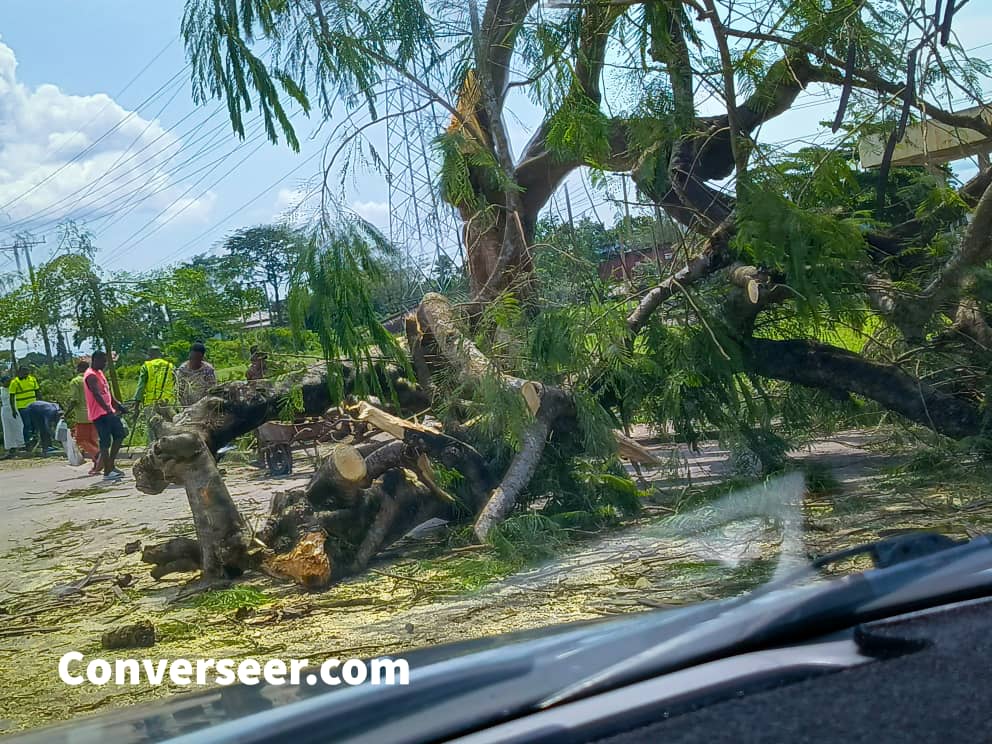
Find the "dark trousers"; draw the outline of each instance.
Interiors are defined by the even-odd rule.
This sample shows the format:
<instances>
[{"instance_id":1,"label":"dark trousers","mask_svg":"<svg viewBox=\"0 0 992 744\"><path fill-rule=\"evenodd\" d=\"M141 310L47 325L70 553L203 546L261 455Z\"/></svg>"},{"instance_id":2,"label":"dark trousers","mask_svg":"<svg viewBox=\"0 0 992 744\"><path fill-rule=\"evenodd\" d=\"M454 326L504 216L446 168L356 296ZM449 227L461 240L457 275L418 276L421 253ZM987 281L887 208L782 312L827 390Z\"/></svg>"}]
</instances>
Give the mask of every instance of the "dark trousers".
<instances>
[{"instance_id":1,"label":"dark trousers","mask_svg":"<svg viewBox=\"0 0 992 744\"><path fill-rule=\"evenodd\" d=\"M31 405L20 412L25 420L25 427L29 426L39 437L40 443L43 449L51 448L53 428L58 419L52 419L44 413L35 409ZM28 436L25 430L25 441L27 442Z\"/></svg>"},{"instance_id":2,"label":"dark trousers","mask_svg":"<svg viewBox=\"0 0 992 744\"><path fill-rule=\"evenodd\" d=\"M22 430L25 446L29 446L34 434L34 418L26 408L18 410L18 416L20 417L22 424Z\"/></svg>"}]
</instances>

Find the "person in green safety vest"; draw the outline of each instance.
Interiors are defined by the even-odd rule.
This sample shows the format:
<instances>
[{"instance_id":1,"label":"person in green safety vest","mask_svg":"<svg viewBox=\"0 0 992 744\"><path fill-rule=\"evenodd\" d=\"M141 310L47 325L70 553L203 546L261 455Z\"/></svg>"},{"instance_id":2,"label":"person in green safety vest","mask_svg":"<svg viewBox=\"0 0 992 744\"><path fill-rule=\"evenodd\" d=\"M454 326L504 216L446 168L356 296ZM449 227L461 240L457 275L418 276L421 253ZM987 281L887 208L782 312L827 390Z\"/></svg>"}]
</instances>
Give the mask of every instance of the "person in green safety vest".
<instances>
[{"instance_id":1,"label":"person in green safety vest","mask_svg":"<svg viewBox=\"0 0 992 744\"><path fill-rule=\"evenodd\" d=\"M148 352L148 359L142 364L139 374L138 383L134 398L134 402L144 407L152 408L158 404L172 405L174 401L174 388L175 384L174 365L162 357L162 350L156 346L152 346Z\"/></svg>"},{"instance_id":2,"label":"person in green safety vest","mask_svg":"<svg viewBox=\"0 0 992 744\"><path fill-rule=\"evenodd\" d=\"M137 387L133 399L135 407L135 416L132 425L136 424L140 418L146 429L150 429L152 418L156 413L168 419L172 417L166 412L175 404L175 374L174 365L163 357L160 347L154 345L148 349L147 359L140 368Z\"/></svg>"},{"instance_id":3,"label":"person in green safety vest","mask_svg":"<svg viewBox=\"0 0 992 744\"><path fill-rule=\"evenodd\" d=\"M21 366L18 370L17 377L10 382L8 389L14 417L20 420L22 427L25 444L29 446L34 434L32 417L24 415L24 410L31 404L39 400L39 384L36 378L30 373L30 369L26 366Z\"/></svg>"}]
</instances>

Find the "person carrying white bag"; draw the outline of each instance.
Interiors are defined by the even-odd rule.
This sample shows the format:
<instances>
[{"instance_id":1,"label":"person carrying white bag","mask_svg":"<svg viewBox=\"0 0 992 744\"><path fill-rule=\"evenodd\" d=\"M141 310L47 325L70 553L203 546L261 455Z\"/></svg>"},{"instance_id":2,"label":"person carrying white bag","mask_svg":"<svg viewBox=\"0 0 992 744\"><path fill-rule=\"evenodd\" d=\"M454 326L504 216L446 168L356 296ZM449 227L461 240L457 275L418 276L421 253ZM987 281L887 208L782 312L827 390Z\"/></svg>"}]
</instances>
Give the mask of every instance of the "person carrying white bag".
<instances>
[{"instance_id":1,"label":"person carrying white bag","mask_svg":"<svg viewBox=\"0 0 992 744\"><path fill-rule=\"evenodd\" d=\"M73 467L81 465L86 462L86 458L80 450L73 437L68 435L68 430L64 445L65 452L69 463ZM60 425L65 422L60 422Z\"/></svg>"}]
</instances>

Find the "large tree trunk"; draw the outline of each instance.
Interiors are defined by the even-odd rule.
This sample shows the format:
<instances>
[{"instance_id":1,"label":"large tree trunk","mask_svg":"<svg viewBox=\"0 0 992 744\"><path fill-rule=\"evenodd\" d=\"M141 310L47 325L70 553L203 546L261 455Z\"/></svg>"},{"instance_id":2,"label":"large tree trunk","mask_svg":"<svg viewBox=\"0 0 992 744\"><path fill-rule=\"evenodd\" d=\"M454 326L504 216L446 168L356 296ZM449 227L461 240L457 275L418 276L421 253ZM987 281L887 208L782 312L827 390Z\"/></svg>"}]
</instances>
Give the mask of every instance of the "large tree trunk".
<instances>
[{"instance_id":1,"label":"large tree trunk","mask_svg":"<svg viewBox=\"0 0 992 744\"><path fill-rule=\"evenodd\" d=\"M364 443L361 450L348 444L336 444L304 489L274 497L268 522L257 538L274 553L262 561L263 570L315 589L326 585L330 580L362 569L377 553L427 519L440 516L448 520L464 514L434 482L427 456L462 473L479 502L464 504L473 514L495 482L480 454L438 428L409 421L364 403L340 412L347 420L358 420L395 438L391 441ZM170 541L146 550L146 561L155 564L155 578L199 565L206 579L230 578L259 563L249 552L241 517L217 470L213 452L236 437L277 416L293 387L303 388L304 413L323 415L330 405L328 380L315 369L275 385L252 385L236 382L216 387L208 396L167 422L155 416L151 424L158 436L135 466L136 486L145 493L160 493L171 483L182 484L186 489L197 533L196 543ZM398 389L400 400L424 409L424 395L400 377L389 380Z\"/></svg>"},{"instance_id":2,"label":"large tree trunk","mask_svg":"<svg viewBox=\"0 0 992 744\"><path fill-rule=\"evenodd\" d=\"M203 398L177 415L173 423L180 428L200 433L212 453L237 438L254 430L261 424L281 417L288 396L296 388L301 389L303 406L297 413L304 416L320 416L339 402L331 398L327 375L324 365L317 365L303 372L286 376L278 381L232 382L214 388ZM401 411L419 412L430 406L430 397L404 377L404 370L394 367L384 367L373 371L379 376L382 387L395 390ZM341 362L339 372L343 377L345 394L349 395L355 386L355 372L352 364Z\"/></svg>"},{"instance_id":3,"label":"large tree trunk","mask_svg":"<svg viewBox=\"0 0 992 744\"><path fill-rule=\"evenodd\" d=\"M417 333L417 346L422 352L425 366L437 370L445 368L454 371L462 383L470 387L480 384L484 379L496 380L521 395L534 419L528 428L521 444L501 482L488 496L477 517L474 528L477 539L484 541L494 526L506 518L517 503L518 498L529 482L539 464L548 439L557 426L565 422L569 430L575 426L575 406L571 395L563 389L524 379L501 372L479 348L458 329L450 302L439 294L427 294L416 311L417 323L408 327L408 333ZM613 432L619 452L634 462L657 464L657 459L643 448L639 448L620 432Z\"/></svg>"},{"instance_id":4,"label":"large tree trunk","mask_svg":"<svg viewBox=\"0 0 992 744\"><path fill-rule=\"evenodd\" d=\"M227 489L203 438L194 432L176 431L151 443L148 452L133 466L138 489L145 493L161 493L169 483L179 483L185 487L196 530L202 572L205 579L233 578L244 572L249 566L248 546L241 517Z\"/></svg>"}]
</instances>

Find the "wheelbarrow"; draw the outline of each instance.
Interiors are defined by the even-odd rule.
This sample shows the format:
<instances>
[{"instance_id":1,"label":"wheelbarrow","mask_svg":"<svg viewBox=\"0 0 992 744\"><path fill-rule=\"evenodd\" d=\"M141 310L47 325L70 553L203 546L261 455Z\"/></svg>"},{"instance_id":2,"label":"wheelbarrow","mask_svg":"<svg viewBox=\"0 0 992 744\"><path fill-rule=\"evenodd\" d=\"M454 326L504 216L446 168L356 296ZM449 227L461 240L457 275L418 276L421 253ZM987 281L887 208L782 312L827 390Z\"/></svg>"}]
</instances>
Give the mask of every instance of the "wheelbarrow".
<instances>
[{"instance_id":1,"label":"wheelbarrow","mask_svg":"<svg viewBox=\"0 0 992 744\"><path fill-rule=\"evenodd\" d=\"M291 474L293 469L293 446L301 446L304 450L309 445L313 445L313 460L317 459L317 443L331 437L334 427L333 423L322 418L314 420L299 422L267 422L259 426L256 433L262 463L271 476L282 476Z\"/></svg>"}]
</instances>

